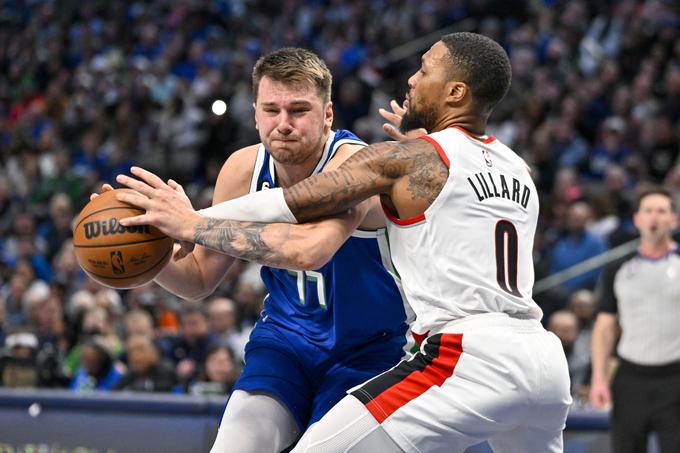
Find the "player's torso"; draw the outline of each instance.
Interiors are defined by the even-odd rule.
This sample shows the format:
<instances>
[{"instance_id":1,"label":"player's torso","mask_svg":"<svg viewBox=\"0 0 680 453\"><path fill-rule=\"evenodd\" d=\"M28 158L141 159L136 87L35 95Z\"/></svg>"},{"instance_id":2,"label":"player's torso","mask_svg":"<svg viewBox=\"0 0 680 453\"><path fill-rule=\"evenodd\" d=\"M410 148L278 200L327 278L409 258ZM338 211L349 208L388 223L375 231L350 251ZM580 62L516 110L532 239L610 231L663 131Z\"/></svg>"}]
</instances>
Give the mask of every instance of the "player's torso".
<instances>
[{"instance_id":1,"label":"player's torso","mask_svg":"<svg viewBox=\"0 0 680 453\"><path fill-rule=\"evenodd\" d=\"M412 219L397 219L388 212L388 236L394 265L402 281L406 295L417 317L413 330L418 333L436 329L451 321L474 314L501 312L540 318L542 313L531 297L534 278L532 251L538 212L538 196L524 161L508 148L492 137L484 141L473 138L457 128L450 128L428 136L449 165L449 176L441 191L423 215Z\"/></svg>"},{"instance_id":2,"label":"player's torso","mask_svg":"<svg viewBox=\"0 0 680 453\"><path fill-rule=\"evenodd\" d=\"M269 293L266 299L261 322L270 323L301 334L304 339L325 350L345 350L379 337L403 336L406 329L404 304L398 283L388 270L391 265L385 231L381 229L376 231L355 231L325 266L313 271L284 270L264 266L260 272ZM261 145L256 160L250 192L277 187L276 174L273 159ZM319 163L313 172L320 172L331 159L340 146L346 143L364 144L349 131L339 130L331 133Z\"/></svg>"}]
</instances>

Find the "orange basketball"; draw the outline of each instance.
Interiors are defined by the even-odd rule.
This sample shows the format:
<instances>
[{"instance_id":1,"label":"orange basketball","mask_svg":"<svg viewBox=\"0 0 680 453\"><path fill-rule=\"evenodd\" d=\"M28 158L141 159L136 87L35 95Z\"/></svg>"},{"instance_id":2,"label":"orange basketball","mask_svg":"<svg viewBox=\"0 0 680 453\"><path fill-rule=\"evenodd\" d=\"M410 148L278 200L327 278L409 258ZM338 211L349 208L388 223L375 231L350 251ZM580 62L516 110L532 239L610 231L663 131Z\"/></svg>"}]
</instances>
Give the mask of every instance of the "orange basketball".
<instances>
[{"instance_id":1,"label":"orange basketball","mask_svg":"<svg viewBox=\"0 0 680 453\"><path fill-rule=\"evenodd\" d=\"M120 219L143 214L145 210L119 201L115 198L115 194L129 189L117 189L103 193L87 204L76 219L73 238L76 257L83 270L94 279L102 284L112 288L125 289L143 285L155 277L170 259L174 241L156 228L149 225L125 227L118 223Z\"/></svg>"}]
</instances>

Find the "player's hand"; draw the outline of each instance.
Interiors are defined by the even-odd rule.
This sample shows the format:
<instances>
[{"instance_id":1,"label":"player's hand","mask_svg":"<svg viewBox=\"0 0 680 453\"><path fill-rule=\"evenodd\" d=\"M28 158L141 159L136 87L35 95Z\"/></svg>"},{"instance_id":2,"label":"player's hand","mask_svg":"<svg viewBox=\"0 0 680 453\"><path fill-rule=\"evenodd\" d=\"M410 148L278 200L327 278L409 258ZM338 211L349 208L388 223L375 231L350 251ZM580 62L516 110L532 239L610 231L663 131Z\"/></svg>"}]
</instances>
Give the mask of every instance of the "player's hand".
<instances>
[{"instance_id":1,"label":"player's hand","mask_svg":"<svg viewBox=\"0 0 680 453\"><path fill-rule=\"evenodd\" d=\"M391 112L382 108L379 109L379 114L389 122L383 124L383 129L385 133L395 140L402 141L419 137L428 133L425 129L422 128L416 129L402 133L399 128L403 117L407 111L408 107L408 101L404 101L404 105L399 105L395 99L390 101Z\"/></svg>"},{"instance_id":2,"label":"player's hand","mask_svg":"<svg viewBox=\"0 0 680 453\"><path fill-rule=\"evenodd\" d=\"M590 395L590 400L591 404L594 408L601 409L606 409L610 407L611 403L611 394L607 380L599 379L593 379L591 384Z\"/></svg>"},{"instance_id":3,"label":"player's hand","mask_svg":"<svg viewBox=\"0 0 680 453\"><path fill-rule=\"evenodd\" d=\"M156 175L139 167L131 167L131 173L139 179L124 175L119 175L115 178L119 183L137 192L136 193L124 192L117 194L117 199L144 209L145 213L137 216L129 217L120 220L120 224L124 226L147 225L152 225L160 229L164 234L181 241L192 241L194 224L201 218L199 214L195 212L181 185L170 179L167 184Z\"/></svg>"},{"instance_id":4,"label":"player's hand","mask_svg":"<svg viewBox=\"0 0 680 453\"><path fill-rule=\"evenodd\" d=\"M110 184L106 183L105 182L102 186L102 188L101 193L107 192L113 190L113 188ZM90 201L93 200L101 194L96 192L90 195Z\"/></svg>"}]
</instances>

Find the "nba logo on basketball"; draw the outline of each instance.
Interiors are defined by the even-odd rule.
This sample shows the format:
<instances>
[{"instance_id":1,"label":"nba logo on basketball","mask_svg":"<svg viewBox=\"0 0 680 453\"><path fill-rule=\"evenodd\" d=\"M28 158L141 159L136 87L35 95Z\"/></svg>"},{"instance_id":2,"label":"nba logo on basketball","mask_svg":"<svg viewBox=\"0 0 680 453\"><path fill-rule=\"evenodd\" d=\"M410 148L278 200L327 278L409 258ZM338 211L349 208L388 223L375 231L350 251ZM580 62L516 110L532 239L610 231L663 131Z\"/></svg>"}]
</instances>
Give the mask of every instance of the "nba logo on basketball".
<instances>
[{"instance_id":1,"label":"nba logo on basketball","mask_svg":"<svg viewBox=\"0 0 680 453\"><path fill-rule=\"evenodd\" d=\"M125 274L125 267L123 263L123 259L122 254L119 250L110 252L111 263L112 269L114 274Z\"/></svg>"}]
</instances>

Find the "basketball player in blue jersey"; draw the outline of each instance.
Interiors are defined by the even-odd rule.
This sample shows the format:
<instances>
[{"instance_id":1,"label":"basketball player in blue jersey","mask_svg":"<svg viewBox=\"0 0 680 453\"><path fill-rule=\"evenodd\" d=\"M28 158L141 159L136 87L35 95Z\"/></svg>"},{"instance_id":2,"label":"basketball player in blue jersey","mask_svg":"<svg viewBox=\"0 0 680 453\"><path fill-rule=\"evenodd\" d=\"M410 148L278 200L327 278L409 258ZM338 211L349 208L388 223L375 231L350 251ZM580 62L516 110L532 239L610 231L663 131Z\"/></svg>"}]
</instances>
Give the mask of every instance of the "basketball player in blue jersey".
<instances>
[{"instance_id":1,"label":"basketball player in blue jersey","mask_svg":"<svg viewBox=\"0 0 680 453\"><path fill-rule=\"evenodd\" d=\"M304 225L262 225L253 227L264 241L252 248L245 239L242 249L231 255L264 264L261 274L269 293L264 302L264 310L251 335L245 354L245 368L228 402L212 452L279 452L295 442L308 425L316 421L345 396L346 390L394 366L402 358L405 341L406 313L398 281L393 277L384 227L384 218L378 200L370 199L343 215ZM214 204L250 193L276 187L288 187L315 173L333 170L365 144L352 133L345 130L332 131L331 75L325 64L314 54L304 49L286 48L264 56L256 64L253 73L255 119L262 143L238 150L224 164L215 187ZM232 261L232 257L198 246L187 257L171 261L155 280L170 292L188 299L201 299L212 293L223 278ZM216 216L209 208L204 215Z\"/></svg>"}]
</instances>

